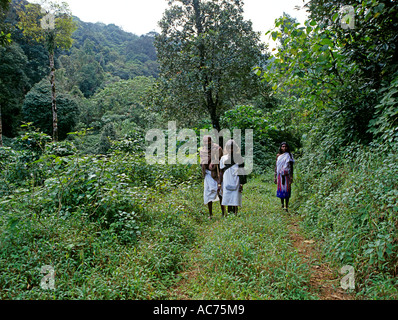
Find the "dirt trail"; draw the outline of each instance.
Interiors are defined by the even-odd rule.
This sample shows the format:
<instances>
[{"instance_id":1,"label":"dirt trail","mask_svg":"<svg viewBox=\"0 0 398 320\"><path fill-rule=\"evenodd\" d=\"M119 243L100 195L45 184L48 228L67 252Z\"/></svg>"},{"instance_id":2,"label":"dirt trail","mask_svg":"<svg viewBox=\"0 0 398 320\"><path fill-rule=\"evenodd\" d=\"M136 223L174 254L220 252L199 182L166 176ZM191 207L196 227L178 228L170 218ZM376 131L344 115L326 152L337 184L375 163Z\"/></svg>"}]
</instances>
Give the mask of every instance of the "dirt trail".
<instances>
[{"instance_id":1,"label":"dirt trail","mask_svg":"<svg viewBox=\"0 0 398 320\"><path fill-rule=\"evenodd\" d=\"M193 266L179 274L179 275L182 279L178 282L176 286L173 287L169 289L170 299L177 300L190 300L191 298L187 293L185 289L186 286L188 282L193 280L198 274L200 271L200 266L198 265L193 265ZM193 256L197 251L197 249L196 249L192 252Z\"/></svg>"},{"instance_id":2,"label":"dirt trail","mask_svg":"<svg viewBox=\"0 0 398 320\"><path fill-rule=\"evenodd\" d=\"M193 250L188 253L187 258L186 265L188 267L178 274L181 280L179 280L177 284L169 289L169 295L170 299L177 300L188 300L192 299L186 291L187 284L195 279L199 275L201 271L201 267L195 258L195 257L199 256L205 242L205 237L213 232L218 224L221 223L220 218L213 218L212 223L210 228L208 224L204 225L198 233L198 240L195 242L198 244Z\"/></svg>"},{"instance_id":3,"label":"dirt trail","mask_svg":"<svg viewBox=\"0 0 398 320\"><path fill-rule=\"evenodd\" d=\"M290 227L290 234L295 248L297 248L298 252L301 256L304 262L308 264L311 270L310 282L311 290L317 293L321 301L322 300L353 300L356 298L351 294L342 289L340 283L340 279L344 276L339 274L336 275L336 271L333 271L328 264L320 262L322 260L320 257L321 255L314 240L304 238L300 232L297 219L293 218Z\"/></svg>"},{"instance_id":4,"label":"dirt trail","mask_svg":"<svg viewBox=\"0 0 398 320\"><path fill-rule=\"evenodd\" d=\"M355 296L342 288L340 282L343 276L339 274L335 267L332 268L325 260L321 253L320 244L311 239L306 239L303 231L299 228L300 217L293 212L284 213L285 226L289 232L290 241L298 253L302 263L307 265L310 271L309 290L321 300L354 300ZM197 280L202 277L204 272L200 256L202 255L206 241L206 239L213 238L216 231L219 227L223 225L224 221L221 217L217 216L211 221L204 222L197 231L197 237L195 245L192 250L186 253L184 266L182 271L178 275L179 281L168 290L169 294L167 299L178 300L189 300L198 294L193 292L191 287L195 287ZM261 184L246 201L250 202L259 201L258 193L262 191L265 196L261 196L261 205L255 206L250 209L260 212L268 212L264 216L275 211L273 193L266 193L268 187ZM273 188L273 184L269 189Z\"/></svg>"},{"instance_id":5,"label":"dirt trail","mask_svg":"<svg viewBox=\"0 0 398 320\"><path fill-rule=\"evenodd\" d=\"M341 288L340 282L342 275L338 274L336 270L332 270L330 266L326 263L320 262L322 261L320 252L315 241L305 238L299 228L297 218L292 217L289 227L290 234L294 247L298 250L303 262L307 264L311 270L310 283L310 290L319 296L319 300L355 300L354 295L347 292ZM192 299L185 290L187 284L193 281L201 273L201 266L195 261L194 257L198 255L203 245L199 244L196 248L189 253L187 264L188 268L180 273L181 280L175 286L170 289L170 299L177 300L187 300ZM211 233L215 226L213 224L212 228L204 228ZM215 224L220 223L218 220ZM202 238L205 235L201 234Z\"/></svg>"}]
</instances>

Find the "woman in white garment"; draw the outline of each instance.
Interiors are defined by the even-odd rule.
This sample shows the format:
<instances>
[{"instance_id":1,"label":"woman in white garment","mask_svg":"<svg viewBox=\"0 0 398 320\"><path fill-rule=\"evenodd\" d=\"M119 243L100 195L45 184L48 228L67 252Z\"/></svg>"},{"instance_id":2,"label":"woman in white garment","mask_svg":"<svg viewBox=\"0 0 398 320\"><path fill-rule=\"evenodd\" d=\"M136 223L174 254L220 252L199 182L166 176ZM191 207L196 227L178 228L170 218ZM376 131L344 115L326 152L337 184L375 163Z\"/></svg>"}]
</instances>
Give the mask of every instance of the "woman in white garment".
<instances>
[{"instance_id":1,"label":"woman in white garment","mask_svg":"<svg viewBox=\"0 0 398 320\"><path fill-rule=\"evenodd\" d=\"M290 151L290 147L286 142L282 142L279 149L279 153L277 155L277 159L275 169L274 179L274 183L277 184L277 197L281 199L282 209L288 211L289 201L291 194L291 185L293 182L293 165L295 161Z\"/></svg>"},{"instance_id":2,"label":"woman in white garment","mask_svg":"<svg viewBox=\"0 0 398 320\"><path fill-rule=\"evenodd\" d=\"M212 142L211 136L207 135L203 137L203 145L200 151L200 162L202 170L202 175L204 178L204 205L208 204L209 214L209 219L212 219L213 213L213 202L221 201L220 202L223 217L225 213L225 208L221 205L222 197L218 186L220 183L220 172L219 163L223 153L222 148L218 145Z\"/></svg>"},{"instance_id":3,"label":"woman in white garment","mask_svg":"<svg viewBox=\"0 0 398 320\"><path fill-rule=\"evenodd\" d=\"M238 208L242 206L242 196L243 186L240 182L239 173L240 173L239 169L244 167L243 159L240 153L240 150L238 146L235 141L231 139L226 143L225 147L224 156L220 159L220 163L221 175L220 177L222 193L222 206L228 206L228 213L234 212L233 213L237 214Z\"/></svg>"}]
</instances>

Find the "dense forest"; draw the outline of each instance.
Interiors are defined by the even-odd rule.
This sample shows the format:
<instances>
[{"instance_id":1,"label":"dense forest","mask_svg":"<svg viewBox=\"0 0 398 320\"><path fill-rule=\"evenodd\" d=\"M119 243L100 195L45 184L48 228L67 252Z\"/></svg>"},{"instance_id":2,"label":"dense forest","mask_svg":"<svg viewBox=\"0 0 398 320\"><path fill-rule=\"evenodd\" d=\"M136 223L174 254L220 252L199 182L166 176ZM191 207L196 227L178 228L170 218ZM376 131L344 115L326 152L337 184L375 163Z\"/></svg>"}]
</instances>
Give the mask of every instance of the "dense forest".
<instances>
[{"instance_id":1,"label":"dense forest","mask_svg":"<svg viewBox=\"0 0 398 320\"><path fill-rule=\"evenodd\" d=\"M139 36L126 32L114 25L95 24L83 22L76 17L72 17L77 29L73 34L73 46L68 50L57 48L54 55L60 117L61 138L65 139L68 132L85 127L94 127L96 133L101 133L109 120L102 119L106 114L119 117L120 123L133 101L123 101L119 101L118 110L110 110L108 102L102 100L107 91L117 90L119 95L123 95L118 87L142 90L158 76L158 64L156 60L156 51L153 44L154 34ZM1 65L2 94L1 98L4 140L18 136L22 122L32 122L34 126L51 135L52 131L52 121L47 121L51 114L45 112L50 88L48 56L45 45L25 36L17 26L18 18L17 10L28 2L14 0L7 13L3 13L3 25L8 27L11 35L12 44L2 47ZM5 88L12 88L11 92ZM102 103L96 103L100 99Z\"/></svg>"},{"instance_id":2,"label":"dense forest","mask_svg":"<svg viewBox=\"0 0 398 320\"><path fill-rule=\"evenodd\" d=\"M22 0L0 1L0 299L329 299L318 282L320 269L334 270L326 282L334 283L333 292L337 292L342 276L337 270L350 265L355 272L355 287L341 294L344 299L398 299L398 33L398 7L393 0L311 0L304 6L310 17L303 25L287 13L275 20L275 27L267 33L275 42L275 47L268 47L243 16L245 6L242 1L172 0L159 23L161 31L139 36L122 30L119 26L84 22L70 12L67 4L58 5L46 0L41 6ZM207 207L203 205L203 181L199 164L150 164L146 161L147 131L158 128L169 138L168 124L176 122L178 131L186 127L200 136L201 130L253 130L253 169L243 190L243 204L237 216L207 220ZM290 213L281 211L273 180L276 156L281 141L288 141L296 161ZM310 259L297 249L297 232L313 244L317 259ZM55 271L55 289L43 286L44 265ZM184 137L177 140L177 149L184 147ZM244 138L241 149L246 151Z\"/></svg>"}]
</instances>

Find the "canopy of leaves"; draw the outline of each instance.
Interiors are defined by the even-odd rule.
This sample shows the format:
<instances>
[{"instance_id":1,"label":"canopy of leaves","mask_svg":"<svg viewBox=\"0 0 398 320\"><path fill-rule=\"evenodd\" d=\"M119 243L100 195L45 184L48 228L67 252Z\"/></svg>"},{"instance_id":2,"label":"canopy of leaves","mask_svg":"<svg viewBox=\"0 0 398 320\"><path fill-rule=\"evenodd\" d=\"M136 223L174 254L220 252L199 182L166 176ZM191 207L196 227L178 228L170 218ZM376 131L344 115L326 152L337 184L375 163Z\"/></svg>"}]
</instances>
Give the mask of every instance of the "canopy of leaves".
<instances>
[{"instance_id":1,"label":"canopy of leaves","mask_svg":"<svg viewBox=\"0 0 398 320\"><path fill-rule=\"evenodd\" d=\"M44 1L42 5L31 3L27 4L18 11L19 21L18 26L22 31L25 36L32 39L37 42L44 43L49 52L53 53L56 48L67 49L71 48L73 41L71 36L77 27L73 20L71 13L68 6L65 2L61 4L49 1ZM53 24L47 21L46 19L53 20Z\"/></svg>"},{"instance_id":2,"label":"canopy of leaves","mask_svg":"<svg viewBox=\"0 0 398 320\"><path fill-rule=\"evenodd\" d=\"M109 72L113 76L125 80L130 79L136 76L150 76L157 77L158 73L158 65L156 60L157 56L155 48L153 44L155 33L150 33L140 36L124 31L119 27L113 24L107 25L100 23L87 23L82 21L78 18L74 16L74 20L79 27L73 35L74 43L73 49L68 54L71 60L70 65L80 65L88 56L92 60L98 62L105 72Z\"/></svg>"},{"instance_id":3,"label":"canopy of leaves","mask_svg":"<svg viewBox=\"0 0 398 320\"><path fill-rule=\"evenodd\" d=\"M356 282L362 293L369 290L376 296L389 295L379 289L392 282L391 292L396 292L397 257L396 226L397 199L396 166L398 135L398 100L397 18L398 8L395 1L384 0L344 1L310 0L307 6L310 11L310 19L301 25L284 17L277 19L275 29L269 32L273 39L279 42L278 50L264 69L258 69L258 74L266 82L271 84L280 103L280 117L296 124L302 138L302 155L296 167L300 173L295 179L300 205L299 212L304 219L305 228L315 237L325 242L325 255L335 262L355 266ZM343 24L345 18L350 20L350 27Z\"/></svg>"},{"instance_id":4,"label":"canopy of leaves","mask_svg":"<svg viewBox=\"0 0 398 320\"><path fill-rule=\"evenodd\" d=\"M252 72L252 68L261 64L264 46L259 43L259 35L253 31L251 22L244 20L242 3L228 0L206 1L192 0L190 1L170 1L171 5L159 23L162 30L160 35L156 39L155 45L158 51L158 59L160 64L161 80L160 85L165 95L171 98L163 101L169 111L180 116L181 121L190 122L196 117L206 113L210 115L214 127L218 127L221 113L239 102L246 101L259 93L258 81Z\"/></svg>"},{"instance_id":5,"label":"canopy of leaves","mask_svg":"<svg viewBox=\"0 0 398 320\"><path fill-rule=\"evenodd\" d=\"M286 24L283 30L270 31L272 38L281 40L283 49L277 52L274 57L270 59L264 74L259 70L258 75L262 74L265 81L271 84L296 117L303 125L302 133L308 133L307 123L312 125L312 137L315 144L324 141L323 146L330 156L342 146L356 141L371 142L374 136L369 131L370 123L374 115L378 97L376 87L372 85L360 65L345 52L346 43L330 28L318 24L313 20L306 21L304 26L294 23ZM277 19L276 26L280 26L285 22L286 18Z\"/></svg>"},{"instance_id":6,"label":"canopy of leaves","mask_svg":"<svg viewBox=\"0 0 398 320\"><path fill-rule=\"evenodd\" d=\"M8 9L9 3L10 5L11 0L0 0L0 46L4 46L10 44L11 42L11 34L9 31L9 26L4 21L5 17L5 13Z\"/></svg>"},{"instance_id":7,"label":"canopy of leaves","mask_svg":"<svg viewBox=\"0 0 398 320\"><path fill-rule=\"evenodd\" d=\"M158 71L158 65L156 61L156 51L153 43L155 34L151 33L141 36L126 32L114 25L107 25L99 23L86 23L73 16L73 22L79 27L72 35L73 43L70 51L55 47L54 56L56 71L56 84L59 91L69 93L74 96L81 112L81 117L77 118L75 122L89 127L94 126L100 131L105 124L102 120L103 115L108 111L107 120L115 118L111 116L113 111L106 110L99 113L96 105L97 101L89 101L95 94L109 85L125 80L133 79L138 76L150 76L157 77ZM7 137L14 137L19 134L22 117L22 107L25 96L33 86L48 76L50 71L49 64L49 53L44 43L39 43L26 36L18 26L19 15L30 3L24 0L13 0L7 11L3 12L0 21L1 26L6 25L14 44L0 51L1 71L0 78L3 127L3 134ZM34 21L39 27L42 13L38 6L32 6L40 16ZM45 36L44 30L39 30L41 35ZM137 92L132 88L130 95ZM114 111L118 108L108 107ZM133 120L123 114L126 119ZM120 93L115 88L114 93Z\"/></svg>"},{"instance_id":8,"label":"canopy of leaves","mask_svg":"<svg viewBox=\"0 0 398 320\"><path fill-rule=\"evenodd\" d=\"M46 78L34 86L31 91L27 94L22 109L25 122L32 122L35 127L39 128L43 132L50 135L52 132L52 120L51 97L51 90L50 81ZM78 119L79 111L77 102L68 94L64 93L58 93L57 98L58 117L59 137L61 139L65 139L68 133L72 131Z\"/></svg>"},{"instance_id":9,"label":"canopy of leaves","mask_svg":"<svg viewBox=\"0 0 398 320\"><path fill-rule=\"evenodd\" d=\"M102 119L105 123L118 116L122 120L128 119L141 127L146 127L149 123L150 115L142 103L142 97L153 84L155 79L146 77L137 77L130 80L124 80L110 84L100 91L92 98L92 102L96 105L98 119Z\"/></svg>"},{"instance_id":10,"label":"canopy of leaves","mask_svg":"<svg viewBox=\"0 0 398 320\"><path fill-rule=\"evenodd\" d=\"M310 18L317 22L322 28L328 26L329 31L334 34L341 44L342 50L347 59L356 63L369 85L379 88L383 81L389 81L394 73L398 70L398 35L396 31L398 27L398 7L395 1L387 0L364 0L360 2L348 0L335 0L331 1L317 0L311 0L308 4L310 11ZM341 27L341 20L348 11L340 10L348 5L353 7L353 14L354 29L346 29Z\"/></svg>"},{"instance_id":11,"label":"canopy of leaves","mask_svg":"<svg viewBox=\"0 0 398 320\"><path fill-rule=\"evenodd\" d=\"M13 44L6 47L0 47L0 104L2 116L3 131L6 136L12 136L16 134L16 132L20 118L20 112L25 92L29 87L29 80L25 72L28 61L21 48L17 44Z\"/></svg>"}]
</instances>

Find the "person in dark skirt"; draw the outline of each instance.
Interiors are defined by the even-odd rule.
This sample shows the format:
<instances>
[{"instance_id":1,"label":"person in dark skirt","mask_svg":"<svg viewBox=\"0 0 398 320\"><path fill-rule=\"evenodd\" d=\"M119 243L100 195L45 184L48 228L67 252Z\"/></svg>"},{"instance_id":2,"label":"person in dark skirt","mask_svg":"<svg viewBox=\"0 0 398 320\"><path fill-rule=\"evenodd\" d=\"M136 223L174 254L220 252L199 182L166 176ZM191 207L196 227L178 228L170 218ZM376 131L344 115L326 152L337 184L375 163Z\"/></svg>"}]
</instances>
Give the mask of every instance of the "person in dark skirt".
<instances>
[{"instance_id":1,"label":"person in dark skirt","mask_svg":"<svg viewBox=\"0 0 398 320\"><path fill-rule=\"evenodd\" d=\"M274 183L277 184L277 197L281 199L282 209L288 211L289 201L291 194L291 185L293 182L293 166L295 161L290 151L290 147L286 142L282 142L280 146L279 151L277 155L274 178Z\"/></svg>"}]
</instances>

